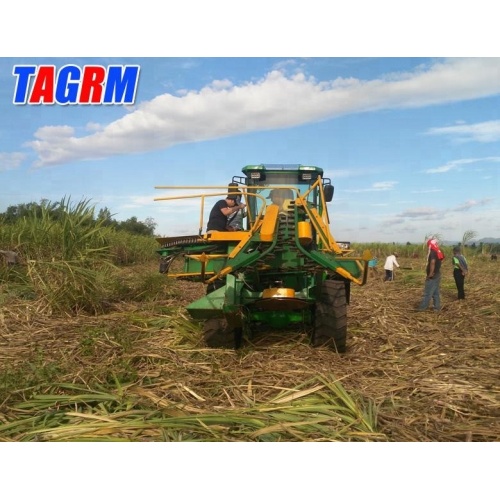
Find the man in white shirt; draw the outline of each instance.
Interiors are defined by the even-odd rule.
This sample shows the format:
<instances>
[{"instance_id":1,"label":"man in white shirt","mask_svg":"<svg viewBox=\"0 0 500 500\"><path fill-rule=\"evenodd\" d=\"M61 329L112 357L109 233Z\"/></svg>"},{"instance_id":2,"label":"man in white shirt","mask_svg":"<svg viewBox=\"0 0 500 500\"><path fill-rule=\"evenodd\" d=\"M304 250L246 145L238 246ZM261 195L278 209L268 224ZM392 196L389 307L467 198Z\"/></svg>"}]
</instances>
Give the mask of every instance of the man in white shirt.
<instances>
[{"instance_id":1,"label":"man in white shirt","mask_svg":"<svg viewBox=\"0 0 500 500\"><path fill-rule=\"evenodd\" d=\"M387 257L385 262L384 267L385 272L384 281L393 281L394 277L394 266L395 266L399 268L400 267L397 261L398 254L394 251L392 254Z\"/></svg>"}]
</instances>

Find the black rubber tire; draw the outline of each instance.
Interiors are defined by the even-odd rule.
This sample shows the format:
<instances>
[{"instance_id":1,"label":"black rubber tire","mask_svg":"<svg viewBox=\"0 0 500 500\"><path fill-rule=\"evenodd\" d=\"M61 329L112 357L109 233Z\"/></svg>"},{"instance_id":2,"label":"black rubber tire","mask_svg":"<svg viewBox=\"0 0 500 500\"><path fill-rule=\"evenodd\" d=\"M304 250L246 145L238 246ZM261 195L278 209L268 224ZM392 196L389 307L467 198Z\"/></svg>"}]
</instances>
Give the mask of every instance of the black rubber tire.
<instances>
[{"instance_id":1,"label":"black rubber tire","mask_svg":"<svg viewBox=\"0 0 500 500\"><path fill-rule=\"evenodd\" d=\"M347 336L347 312L346 291L344 282L330 280L326 280L323 284L320 296L315 306L314 321L312 340L313 347L328 346L340 353L346 352Z\"/></svg>"},{"instance_id":2,"label":"black rubber tire","mask_svg":"<svg viewBox=\"0 0 500 500\"><path fill-rule=\"evenodd\" d=\"M230 327L225 319L214 318L205 321L203 328L203 335L205 343L208 347L217 348L236 348L236 343L242 340L235 335L238 333L234 327Z\"/></svg>"}]
</instances>

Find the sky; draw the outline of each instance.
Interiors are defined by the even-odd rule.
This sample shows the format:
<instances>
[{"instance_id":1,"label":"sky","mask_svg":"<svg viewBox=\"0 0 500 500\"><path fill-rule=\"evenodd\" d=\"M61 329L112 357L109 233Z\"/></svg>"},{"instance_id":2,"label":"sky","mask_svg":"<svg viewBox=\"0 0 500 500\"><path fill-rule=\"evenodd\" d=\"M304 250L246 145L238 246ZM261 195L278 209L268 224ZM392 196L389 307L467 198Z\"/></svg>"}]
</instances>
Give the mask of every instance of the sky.
<instances>
[{"instance_id":1,"label":"sky","mask_svg":"<svg viewBox=\"0 0 500 500\"><path fill-rule=\"evenodd\" d=\"M117 221L135 216L142 221L154 219L157 235L172 236L198 233L199 200L155 201L157 197L201 192L190 190L157 190L155 186L225 186L245 165L265 163L317 165L335 186L335 196L329 206L332 234L339 241L419 243L432 233L447 241L460 241L466 231L476 231L477 239L500 236L499 168L500 164L500 59L480 49L477 56L472 51L444 45L446 57L417 55L432 52L433 44L386 51L393 39L381 37L345 44L341 50L317 16L318 32L289 37L287 41L308 40L313 45L290 43L286 51L276 35L276 44L242 46L230 39L235 29L199 31L203 19L175 46L156 54L150 46L115 44L107 51L91 46L71 45L70 26L59 27L55 40L47 34L40 45L16 43L11 52L0 52L0 213L12 205L34 201L87 200L98 210L108 208ZM17 80L13 67L26 64L64 66L107 65L139 65L140 75L133 105L15 105L13 101ZM185 42L194 32L202 38L193 47ZM301 12L294 10L290 30L301 21ZM344 37L354 31L342 31L337 22L336 33ZM264 28L272 25L272 19L259 18ZM171 18L168 22L170 40L175 26ZM433 23L427 19L428 34L436 30ZM61 54L61 29L67 41ZM101 19L96 26L97 33L105 21Z\"/></svg>"}]
</instances>

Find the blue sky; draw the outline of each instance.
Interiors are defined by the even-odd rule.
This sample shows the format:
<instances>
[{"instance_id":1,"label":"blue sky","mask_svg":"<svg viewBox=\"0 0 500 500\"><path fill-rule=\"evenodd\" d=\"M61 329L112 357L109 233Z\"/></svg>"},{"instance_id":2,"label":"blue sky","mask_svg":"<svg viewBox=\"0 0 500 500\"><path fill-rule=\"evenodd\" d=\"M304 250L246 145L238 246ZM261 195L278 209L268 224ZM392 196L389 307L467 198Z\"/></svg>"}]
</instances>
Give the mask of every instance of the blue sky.
<instances>
[{"instance_id":1,"label":"blue sky","mask_svg":"<svg viewBox=\"0 0 500 500\"><path fill-rule=\"evenodd\" d=\"M500 165L500 58L330 57L149 57L145 58L5 57L0 58L0 212L14 204L47 199L54 201L70 196L72 200L90 199L97 209L107 206L118 220L154 218L159 235L196 234L198 226L198 202L160 202L153 199L171 193L154 189L158 185L225 185L249 163L297 163L321 166L335 186L335 197L330 206L332 232L339 241L421 242L429 233L438 233L446 240L460 240L465 230L475 230L480 237L500 237L499 169ZM16 78L11 74L14 64L86 65L137 64L142 68L134 106L15 106L12 102Z\"/></svg>"},{"instance_id":2,"label":"blue sky","mask_svg":"<svg viewBox=\"0 0 500 500\"><path fill-rule=\"evenodd\" d=\"M500 132L500 64L495 13L490 1L476 0L473 10L424 0L415 5L389 0L330 5L314 0L306 4L290 1L285 10L267 1L255 0L243 15L229 0L208 3L197 0L169 5L169 11L159 16L157 4L143 0L141 8L132 10L90 0L78 14L78 21L62 23L56 15L60 1L49 0L42 5L34 1L19 25L16 5L2 5L0 39L0 212L15 204L42 200L89 199L97 208L108 207L118 220L154 218L159 234L170 236L198 232L199 211L197 202L155 202L153 198L170 194L153 188L158 185L225 185L249 163L297 163L321 166L336 188L330 208L333 235L341 241L422 242L427 234L436 233L446 240L460 240L466 230L475 230L479 238L500 236L499 200ZM142 68L134 106L17 106L12 103L16 79L12 73L14 64L86 65L137 64Z\"/></svg>"}]
</instances>

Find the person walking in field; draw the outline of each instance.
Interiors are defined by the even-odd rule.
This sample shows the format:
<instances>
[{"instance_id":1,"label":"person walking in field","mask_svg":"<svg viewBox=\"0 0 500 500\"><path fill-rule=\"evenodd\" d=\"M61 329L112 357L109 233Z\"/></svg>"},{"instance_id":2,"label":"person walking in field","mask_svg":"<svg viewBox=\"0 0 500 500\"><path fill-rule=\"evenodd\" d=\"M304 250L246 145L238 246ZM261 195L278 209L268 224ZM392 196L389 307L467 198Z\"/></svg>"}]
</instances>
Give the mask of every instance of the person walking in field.
<instances>
[{"instance_id":1,"label":"person walking in field","mask_svg":"<svg viewBox=\"0 0 500 500\"><path fill-rule=\"evenodd\" d=\"M387 257L384 266L385 274L384 278L384 282L387 281L393 281L394 279L394 266L398 267L399 268L400 267L397 261L398 255L395 251L392 254Z\"/></svg>"},{"instance_id":2,"label":"person walking in field","mask_svg":"<svg viewBox=\"0 0 500 500\"><path fill-rule=\"evenodd\" d=\"M435 313L441 310L440 297L441 269L441 265L444 255L440 249L436 238L432 238L427 241L428 250L428 254L426 270L426 278L422 300L418 308L418 311L426 311L428 308L432 299Z\"/></svg>"},{"instance_id":3,"label":"person walking in field","mask_svg":"<svg viewBox=\"0 0 500 500\"><path fill-rule=\"evenodd\" d=\"M453 266L453 274L458 294L458 299L461 300L465 299L465 292L464 290L465 278L468 272L468 266L466 258L461 254L460 247L453 247L453 256L452 260Z\"/></svg>"}]
</instances>

